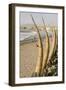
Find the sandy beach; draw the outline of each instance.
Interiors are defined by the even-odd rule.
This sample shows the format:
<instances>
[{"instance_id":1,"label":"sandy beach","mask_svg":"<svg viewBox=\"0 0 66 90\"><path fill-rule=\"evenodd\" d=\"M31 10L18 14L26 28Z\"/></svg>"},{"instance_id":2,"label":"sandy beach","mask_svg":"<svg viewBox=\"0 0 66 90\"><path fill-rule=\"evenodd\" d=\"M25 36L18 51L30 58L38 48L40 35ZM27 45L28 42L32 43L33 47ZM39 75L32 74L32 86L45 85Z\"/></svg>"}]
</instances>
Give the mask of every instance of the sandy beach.
<instances>
[{"instance_id":1,"label":"sandy beach","mask_svg":"<svg viewBox=\"0 0 66 90\"><path fill-rule=\"evenodd\" d=\"M20 45L20 77L30 77L32 74L34 72L37 59L38 55L38 47L36 46L37 42L33 42L35 43L32 42L31 43L27 43L27 44Z\"/></svg>"},{"instance_id":2,"label":"sandy beach","mask_svg":"<svg viewBox=\"0 0 66 90\"><path fill-rule=\"evenodd\" d=\"M20 77L31 77L33 72L34 72L37 60L38 56L38 51L39 45L38 47L38 42L29 42L31 43L21 44L20 45ZM43 42L43 51L45 54L45 39ZM51 46L52 48L52 45Z\"/></svg>"}]
</instances>

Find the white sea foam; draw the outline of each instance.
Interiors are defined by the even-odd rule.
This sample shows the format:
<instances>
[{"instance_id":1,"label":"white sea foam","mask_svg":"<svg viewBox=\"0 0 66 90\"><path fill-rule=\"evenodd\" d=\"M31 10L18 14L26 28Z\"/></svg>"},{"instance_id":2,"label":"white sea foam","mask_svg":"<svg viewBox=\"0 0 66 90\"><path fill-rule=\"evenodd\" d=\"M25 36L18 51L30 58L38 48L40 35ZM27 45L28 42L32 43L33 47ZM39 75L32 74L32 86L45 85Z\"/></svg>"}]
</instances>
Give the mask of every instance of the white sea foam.
<instances>
[{"instance_id":1,"label":"white sea foam","mask_svg":"<svg viewBox=\"0 0 66 90\"><path fill-rule=\"evenodd\" d=\"M19 39L20 41L29 40L34 40L38 38L38 36L37 32L33 31L29 32L20 32ZM41 37L44 38L45 38L46 34L44 31L40 31ZM48 32L49 34L50 37L52 34L52 32Z\"/></svg>"}]
</instances>

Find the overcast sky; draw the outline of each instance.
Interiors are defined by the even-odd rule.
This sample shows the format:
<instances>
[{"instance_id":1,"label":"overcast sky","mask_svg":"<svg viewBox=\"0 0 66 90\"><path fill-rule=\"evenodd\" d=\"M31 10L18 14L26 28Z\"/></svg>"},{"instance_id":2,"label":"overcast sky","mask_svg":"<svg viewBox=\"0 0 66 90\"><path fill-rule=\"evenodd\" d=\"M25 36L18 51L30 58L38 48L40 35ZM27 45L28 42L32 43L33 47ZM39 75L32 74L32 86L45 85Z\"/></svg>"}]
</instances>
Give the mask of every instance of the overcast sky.
<instances>
[{"instance_id":1,"label":"overcast sky","mask_svg":"<svg viewBox=\"0 0 66 90\"><path fill-rule=\"evenodd\" d=\"M23 24L33 24L33 22L30 15L32 15L33 16L36 23L39 24L43 24L42 19L42 15L44 19L46 25L48 25L52 26L53 25L58 26L58 14L56 13L36 13L32 12L34 13L26 12L20 12L19 17L20 18L19 21L21 27Z\"/></svg>"}]
</instances>

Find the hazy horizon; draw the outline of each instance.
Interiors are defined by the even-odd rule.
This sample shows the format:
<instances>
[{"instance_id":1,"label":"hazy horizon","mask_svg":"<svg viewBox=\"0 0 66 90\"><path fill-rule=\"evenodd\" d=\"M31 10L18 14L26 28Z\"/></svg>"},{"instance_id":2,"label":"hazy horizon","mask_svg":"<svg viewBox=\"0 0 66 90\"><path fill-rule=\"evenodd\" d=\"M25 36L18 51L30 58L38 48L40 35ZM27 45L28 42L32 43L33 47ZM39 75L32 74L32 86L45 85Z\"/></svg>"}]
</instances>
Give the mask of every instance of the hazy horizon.
<instances>
[{"instance_id":1,"label":"hazy horizon","mask_svg":"<svg viewBox=\"0 0 66 90\"><path fill-rule=\"evenodd\" d=\"M19 22L20 26L24 25L25 24L33 24L33 22L30 15L32 15L37 25L38 24L43 24L42 19L43 16L45 23L45 24L49 26L53 26L53 25L57 27L58 25L58 14L56 13L44 13L30 12L20 12L19 17Z\"/></svg>"}]
</instances>

